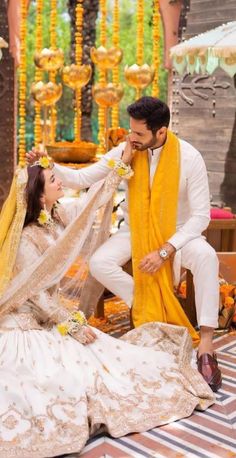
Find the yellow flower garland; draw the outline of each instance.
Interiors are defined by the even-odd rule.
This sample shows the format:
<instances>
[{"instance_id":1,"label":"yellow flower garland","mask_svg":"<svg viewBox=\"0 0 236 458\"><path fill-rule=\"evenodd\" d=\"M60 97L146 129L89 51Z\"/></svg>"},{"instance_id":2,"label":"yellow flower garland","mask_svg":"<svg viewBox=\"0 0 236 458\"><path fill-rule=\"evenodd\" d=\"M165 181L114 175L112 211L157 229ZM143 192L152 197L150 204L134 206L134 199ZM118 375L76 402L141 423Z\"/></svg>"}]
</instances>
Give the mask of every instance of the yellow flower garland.
<instances>
[{"instance_id":1,"label":"yellow flower garland","mask_svg":"<svg viewBox=\"0 0 236 458\"><path fill-rule=\"evenodd\" d=\"M42 48L42 16L43 4L43 0L37 0L36 5L36 52L40 52ZM35 108L34 131L34 143L37 148L39 144L40 144L42 140L41 125L41 107L39 103L35 101ZM40 68L36 66L35 75L35 81L37 82L42 80L42 76L43 72Z\"/></svg>"},{"instance_id":2,"label":"yellow flower garland","mask_svg":"<svg viewBox=\"0 0 236 458\"><path fill-rule=\"evenodd\" d=\"M153 65L155 69L155 74L154 79L152 85L152 96L154 97L158 97L159 95L159 80L160 50L160 21L159 4L159 0L154 0L153 3Z\"/></svg>"},{"instance_id":3,"label":"yellow flower garland","mask_svg":"<svg viewBox=\"0 0 236 458\"><path fill-rule=\"evenodd\" d=\"M137 46L136 55L137 65L140 65L139 66L143 65L144 42L144 0L137 0ZM136 98L138 99L141 95L141 89L137 87L136 92Z\"/></svg>"},{"instance_id":4,"label":"yellow flower garland","mask_svg":"<svg viewBox=\"0 0 236 458\"><path fill-rule=\"evenodd\" d=\"M83 45L83 37L82 33L83 27L83 5L82 7L83 0L77 0L76 11L75 9L76 15L76 23L75 21L76 26L75 39L75 61L76 65L82 65ZM78 143L81 139L81 98L82 92L81 94L81 89L76 89L76 106L75 110L74 125L75 139Z\"/></svg>"},{"instance_id":5,"label":"yellow flower garland","mask_svg":"<svg viewBox=\"0 0 236 458\"><path fill-rule=\"evenodd\" d=\"M26 62L26 44L27 22L27 4L26 0L21 0L20 7L21 14L20 27L20 55L19 78L19 165L24 168L25 164L26 141L25 137L26 131L25 123L26 125Z\"/></svg>"},{"instance_id":6,"label":"yellow flower garland","mask_svg":"<svg viewBox=\"0 0 236 458\"><path fill-rule=\"evenodd\" d=\"M105 150L105 139L106 109L100 106L98 108L98 138L99 144L97 152L99 154L104 154ZM99 5L101 14L100 33L100 45L106 47L106 17L107 13L106 4L106 0L100 0ZM100 84L105 86L107 79L105 70L100 70L99 73L99 82Z\"/></svg>"},{"instance_id":7,"label":"yellow flower garland","mask_svg":"<svg viewBox=\"0 0 236 458\"><path fill-rule=\"evenodd\" d=\"M119 47L119 0L114 0L113 13L113 46L117 48ZM112 119L112 128L118 128L119 126L119 104L117 104L112 107L111 121ZM112 80L113 84L118 84L119 82L119 67L118 65L113 68L112 75Z\"/></svg>"},{"instance_id":8,"label":"yellow flower garland","mask_svg":"<svg viewBox=\"0 0 236 458\"><path fill-rule=\"evenodd\" d=\"M57 13L57 0L51 0L50 7L50 47L55 50L56 48L56 35ZM55 141L56 132L57 112L56 105L55 105L51 107L51 111L50 116L51 120L50 139L52 143ZM56 83L56 71L51 71L49 75L49 78L52 83Z\"/></svg>"}]
</instances>

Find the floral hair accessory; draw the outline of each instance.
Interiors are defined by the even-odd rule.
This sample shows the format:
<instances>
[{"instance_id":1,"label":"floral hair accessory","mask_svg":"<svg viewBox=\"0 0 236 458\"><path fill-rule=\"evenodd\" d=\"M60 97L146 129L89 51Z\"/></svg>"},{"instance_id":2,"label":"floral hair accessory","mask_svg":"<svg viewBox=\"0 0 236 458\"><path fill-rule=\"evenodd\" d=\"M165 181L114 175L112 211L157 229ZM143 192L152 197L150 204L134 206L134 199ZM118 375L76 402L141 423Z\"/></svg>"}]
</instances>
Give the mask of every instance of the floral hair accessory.
<instances>
[{"instance_id":1,"label":"floral hair accessory","mask_svg":"<svg viewBox=\"0 0 236 458\"><path fill-rule=\"evenodd\" d=\"M39 158L40 159L33 163L32 166L38 165L39 166L45 169L50 168L52 168L52 161L50 157L48 156L43 156Z\"/></svg>"},{"instance_id":2,"label":"floral hair accessory","mask_svg":"<svg viewBox=\"0 0 236 458\"><path fill-rule=\"evenodd\" d=\"M115 170L119 176L123 178L128 180L129 179L134 175L134 173L130 165L125 164L121 159L109 159L107 163L108 167L109 167Z\"/></svg>"},{"instance_id":3,"label":"floral hair accessory","mask_svg":"<svg viewBox=\"0 0 236 458\"><path fill-rule=\"evenodd\" d=\"M67 321L60 323L57 325L57 329L61 335L73 334L81 329L81 326L86 326L87 324L87 320L83 312L81 311L76 311L71 314L71 316Z\"/></svg>"}]
</instances>

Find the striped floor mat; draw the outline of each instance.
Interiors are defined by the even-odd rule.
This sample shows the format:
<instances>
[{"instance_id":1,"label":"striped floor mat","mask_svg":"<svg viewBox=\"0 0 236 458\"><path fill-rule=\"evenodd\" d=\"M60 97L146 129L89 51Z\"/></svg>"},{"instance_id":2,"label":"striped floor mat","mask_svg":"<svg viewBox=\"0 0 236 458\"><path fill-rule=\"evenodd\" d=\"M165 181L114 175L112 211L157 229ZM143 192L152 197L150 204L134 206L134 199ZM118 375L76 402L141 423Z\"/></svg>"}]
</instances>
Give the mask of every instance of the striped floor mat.
<instances>
[{"instance_id":1,"label":"striped floor mat","mask_svg":"<svg viewBox=\"0 0 236 458\"><path fill-rule=\"evenodd\" d=\"M219 457L226 458L236 458L236 332L215 337L214 345L217 352L219 363L223 373L223 384L221 389L218 393L216 403L205 412L196 412L189 418L162 427L156 428L145 433L139 434L132 434L118 439L114 439L105 435L101 435L95 438L90 439L83 451L80 455L70 455L70 458L111 458L127 458L131 457L140 458L162 457L169 458L197 457L202 458L215 458Z\"/></svg>"}]
</instances>

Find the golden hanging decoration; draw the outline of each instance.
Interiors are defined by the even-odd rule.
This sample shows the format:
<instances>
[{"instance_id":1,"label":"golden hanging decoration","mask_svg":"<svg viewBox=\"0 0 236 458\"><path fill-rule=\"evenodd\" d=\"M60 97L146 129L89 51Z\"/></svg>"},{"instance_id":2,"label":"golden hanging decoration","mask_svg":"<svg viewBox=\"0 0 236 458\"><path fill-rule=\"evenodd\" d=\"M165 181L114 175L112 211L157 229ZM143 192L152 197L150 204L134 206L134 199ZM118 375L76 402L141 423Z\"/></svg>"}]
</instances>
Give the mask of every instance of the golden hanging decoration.
<instances>
[{"instance_id":1,"label":"golden hanging decoration","mask_svg":"<svg viewBox=\"0 0 236 458\"><path fill-rule=\"evenodd\" d=\"M126 66L124 72L127 83L136 88L136 99L140 98L142 90L148 86L153 80L155 72L153 67L143 62L144 50L144 0L137 0L137 43L136 58L137 62L131 66Z\"/></svg>"},{"instance_id":2,"label":"golden hanging decoration","mask_svg":"<svg viewBox=\"0 0 236 458\"><path fill-rule=\"evenodd\" d=\"M98 105L104 108L108 108L113 106L113 105L118 103L121 99L124 93L123 89L121 85L114 85L113 83L109 83L105 86L98 83L93 86L93 88L92 93L95 100Z\"/></svg>"},{"instance_id":3,"label":"golden hanging decoration","mask_svg":"<svg viewBox=\"0 0 236 458\"><path fill-rule=\"evenodd\" d=\"M114 0L113 13L113 34L112 41L114 48L119 49L119 0ZM112 128L116 130L119 126L119 106L120 105L116 104L112 107L111 120ZM119 68L117 64L112 70L112 81L114 85L118 85L119 83Z\"/></svg>"},{"instance_id":4,"label":"golden hanging decoration","mask_svg":"<svg viewBox=\"0 0 236 458\"><path fill-rule=\"evenodd\" d=\"M47 48L42 49L41 51L37 51L34 56L34 61L36 66L40 69L44 71L55 72L61 68L63 67L64 61L64 54L62 50L60 49L55 49L51 47L49 49Z\"/></svg>"},{"instance_id":5,"label":"golden hanging decoration","mask_svg":"<svg viewBox=\"0 0 236 458\"><path fill-rule=\"evenodd\" d=\"M155 73L152 85L152 96L154 97L158 97L159 95L159 80L160 50L160 19L159 4L159 0L153 0L153 56L152 60Z\"/></svg>"},{"instance_id":6,"label":"golden hanging decoration","mask_svg":"<svg viewBox=\"0 0 236 458\"><path fill-rule=\"evenodd\" d=\"M114 47L107 49L105 47L101 46L97 48L92 47L90 51L91 58L94 64L97 65L99 69L104 70L109 70L118 65L121 61L123 56L123 52L120 48Z\"/></svg>"},{"instance_id":7,"label":"golden hanging decoration","mask_svg":"<svg viewBox=\"0 0 236 458\"><path fill-rule=\"evenodd\" d=\"M82 63L83 41L82 31L83 25L83 5L82 7L83 0L77 0L76 11L76 22L75 45L75 60L76 66L80 67ZM82 116L81 107L81 86L76 89L75 93L76 103L74 123L75 139L76 142L80 142L81 138L81 120Z\"/></svg>"},{"instance_id":8,"label":"golden hanging decoration","mask_svg":"<svg viewBox=\"0 0 236 458\"><path fill-rule=\"evenodd\" d=\"M24 168L25 165L26 141L26 77L26 44L27 22L27 4L26 0L21 0L20 5L21 18L20 23L20 55L19 78L19 165Z\"/></svg>"},{"instance_id":9,"label":"golden hanging decoration","mask_svg":"<svg viewBox=\"0 0 236 458\"><path fill-rule=\"evenodd\" d=\"M56 42L57 38L56 34L57 14L57 0L50 0L50 48L49 50L52 54L51 60L49 59L47 63L49 67L50 67L50 61L52 64L51 68L48 67L49 75L49 79L52 83L56 83L56 71L60 69L63 65L64 61L64 55L62 50L57 48L57 44ZM56 105L52 105L50 113L50 123L51 121L50 130L50 143L54 143L56 135L57 113ZM54 56L53 54L54 51Z\"/></svg>"},{"instance_id":10,"label":"golden hanging decoration","mask_svg":"<svg viewBox=\"0 0 236 458\"><path fill-rule=\"evenodd\" d=\"M80 89L88 83L91 77L92 73L92 69L90 65L78 65L72 64L69 66L64 67L62 72L63 78L63 82L69 87L74 90L76 90Z\"/></svg>"},{"instance_id":11,"label":"golden hanging decoration","mask_svg":"<svg viewBox=\"0 0 236 458\"><path fill-rule=\"evenodd\" d=\"M125 71L124 69L126 79L129 84L137 89L143 89L147 87L153 80L155 72L155 68L146 64L140 65L134 64L131 66L125 66Z\"/></svg>"},{"instance_id":12,"label":"golden hanging decoration","mask_svg":"<svg viewBox=\"0 0 236 458\"><path fill-rule=\"evenodd\" d=\"M98 139L99 145L97 151L98 155L104 154L106 149L105 140L105 131L107 120L107 116L106 109L99 105L98 110ZM101 13L100 32L100 45L104 48L106 48L106 19L107 13L106 4L106 0L99 0L99 9ZM105 86L107 81L106 69L99 68L98 79L99 84Z\"/></svg>"},{"instance_id":13,"label":"golden hanging decoration","mask_svg":"<svg viewBox=\"0 0 236 458\"><path fill-rule=\"evenodd\" d=\"M48 116L48 107L51 107L51 109L60 98L62 94L62 88L61 84L57 84L52 82L45 83L41 81L32 84L31 89L31 93L34 99L38 103L43 106L44 119L43 132L43 145L45 146L48 142L47 120Z\"/></svg>"},{"instance_id":14,"label":"golden hanging decoration","mask_svg":"<svg viewBox=\"0 0 236 458\"><path fill-rule=\"evenodd\" d=\"M36 83L33 83L31 89L31 93L34 99L42 105L47 106L52 106L58 101L62 94L62 85L51 82L45 83L41 81L40 81Z\"/></svg>"},{"instance_id":15,"label":"golden hanging decoration","mask_svg":"<svg viewBox=\"0 0 236 458\"><path fill-rule=\"evenodd\" d=\"M37 0L36 3L36 41L35 45L36 49L36 54L39 53L42 48L42 19L43 1L41 0ZM39 103L35 101L35 108L34 131L34 144L37 148L39 144L40 144L42 140L41 125L41 107ZM43 75L42 69L37 66L35 72L35 82L37 82L41 80Z\"/></svg>"}]
</instances>

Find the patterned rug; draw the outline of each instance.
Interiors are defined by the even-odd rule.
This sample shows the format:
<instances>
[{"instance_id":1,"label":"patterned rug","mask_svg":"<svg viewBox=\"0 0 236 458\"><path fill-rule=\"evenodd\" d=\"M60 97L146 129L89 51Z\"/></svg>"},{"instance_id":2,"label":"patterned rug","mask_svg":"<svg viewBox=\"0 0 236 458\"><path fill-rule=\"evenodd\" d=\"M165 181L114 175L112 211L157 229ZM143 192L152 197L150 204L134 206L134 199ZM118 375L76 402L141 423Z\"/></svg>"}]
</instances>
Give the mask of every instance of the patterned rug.
<instances>
[{"instance_id":1,"label":"patterned rug","mask_svg":"<svg viewBox=\"0 0 236 458\"><path fill-rule=\"evenodd\" d=\"M219 458L236 458L236 331L223 334L216 334L214 341L214 346L218 356L218 361L223 374L223 386L217 394L216 403L205 412L194 412L190 417L165 426L155 428L147 432L139 434L132 434L115 440L106 434L101 434L89 440L83 451L79 454L67 455L67 458L145 458L158 457L173 458ZM105 319L91 318L91 325L94 325L116 337L129 330L129 310L117 298L105 302Z\"/></svg>"}]
</instances>

